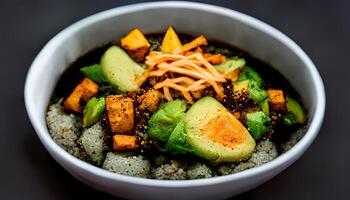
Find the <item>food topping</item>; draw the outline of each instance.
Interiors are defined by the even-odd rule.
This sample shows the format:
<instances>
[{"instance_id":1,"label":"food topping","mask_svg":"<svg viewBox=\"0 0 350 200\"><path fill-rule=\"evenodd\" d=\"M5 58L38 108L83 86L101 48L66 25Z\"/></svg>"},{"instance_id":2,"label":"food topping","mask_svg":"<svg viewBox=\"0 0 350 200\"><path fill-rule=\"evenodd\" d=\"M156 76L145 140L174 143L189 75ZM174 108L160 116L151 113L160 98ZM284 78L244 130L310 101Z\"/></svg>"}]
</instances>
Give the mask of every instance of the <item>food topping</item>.
<instances>
[{"instance_id":1,"label":"food topping","mask_svg":"<svg viewBox=\"0 0 350 200\"><path fill-rule=\"evenodd\" d=\"M282 111L282 112L286 110L286 102L284 96L284 94L282 90L269 89L267 90L270 100L270 105L272 110L277 111Z\"/></svg>"},{"instance_id":2,"label":"food topping","mask_svg":"<svg viewBox=\"0 0 350 200\"><path fill-rule=\"evenodd\" d=\"M124 135L117 134L113 136L113 149L117 151L134 150L138 148L139 147L138 143L137 138L136 136Z\"/></svg>"},{"instance_id":3,"label":"food topping","mask_svg":"<svg viewBox=\"0 0 350 200\"><path fill-rule=\"evenodd\" d=\"M94 97L88 101L84 109L83 116L83 127L87 127L92 125L96 123L99 119L105 110L105 97L97 98Z\"/></svg>"},{"instance_id":4,"label":"food topping","mask_svg":"<svg viewBox=\"0 0 350 200\"><path fill-rule=\"evenodd\" d=\"M75 112L79 112L81 111L81 107L80 102L83 101L87 101L94 96L95 96L98 91L99 87L97 84L88 78L84 78L75 88L73 91L65 101L64 104L64 108Z\"/></svg>"},{"instance_id":5,"label":"food topping","mask_svg":"<svg viewBox=\"0 0 350 200\"><path fill-rule=\"evenodd\" d=\"M106 109L107 111L109 124L112 132L116 134L119 133L128 133L133 130L134 126L134 105L133 101L130 97L126 97L121 95L111 95L106 97Z\"/></svg>"},{"instance_id":6,"label":"food topping","mask_svg":"<svg viewBox=\"0 0 350 200\"><path fill-rule=\"evenodd\" d=\"M145 69L138 64L128 56L128 54L123 51L120 47L116 46L111 46L103 55L101 61L101 68L103 73L111 85L117 88L118 91L124 92L137 91L141 85L142 81L137 81L137 78L142 76L145 71Z\"/></svg>"},{"instance_id":7,"label":"food topping","mask_svg":"<svg viewBox=\"0 0 350 200\"><path fill-rule=\"evenodd\" d=\"M202 54L197 53L187 56L167 54L164 54L160 52L155 52L146 57L146 64L153 70L149 72L149 76L161 76L168 72L174 73L179 75L177 78L167 79L159 83L154 86L155 89L159 89L163 88L163 92L166 99L169 101L173 99L169 91L169 88L179 91L184 97L188 102L193 103L193 99L189 92L203 90L208 87L212 86L220 100L224 97L222 83L226 82L224 75L220 73L204 58Z\"/></svg>"},{"instance_id":8,"label":"food topping","mask_svg":"<svg viewBox=\"0 0 350 200\"><path fill-rule=\"evenodd\" d=\"M121 47L125 49L133 59L137 62L142 62L147 54L151 45L145 37L143 33L138 29L134 29L126 36L120 40L120 43Z\"/></svg>"},{"instance_id":9,"label":"food topping","mask_svg":"<svg viewBox=\"0 0 350 200\"><path fill-rule=\"evenodd\" d=\"M302 103L287 82L271 69L266 71L264 63L235 48L209 44L205 36L192 37L184 35L179 36L173 27L169 27L164 35L145 35L138 29L134 29L119 41L119 46L114 43L101 48L97 53L74 64L79 66L80 74L86 77L74 89L65 100L61 100L49 107L46 118L50 134L56 143L73 155L95 165L119 174L149 178L177 180L204 178L235 173L269 162L278 155L277 150L287 150L279 144L288 144L288 149L302 137L295 136L292 143L285 142L293 132L302 126L307 119ZM80 76L75 80L76 70L63 83L80 80ZM66 96L65 90L60 92L57 97Z\"/></svg>"}]
</instances>

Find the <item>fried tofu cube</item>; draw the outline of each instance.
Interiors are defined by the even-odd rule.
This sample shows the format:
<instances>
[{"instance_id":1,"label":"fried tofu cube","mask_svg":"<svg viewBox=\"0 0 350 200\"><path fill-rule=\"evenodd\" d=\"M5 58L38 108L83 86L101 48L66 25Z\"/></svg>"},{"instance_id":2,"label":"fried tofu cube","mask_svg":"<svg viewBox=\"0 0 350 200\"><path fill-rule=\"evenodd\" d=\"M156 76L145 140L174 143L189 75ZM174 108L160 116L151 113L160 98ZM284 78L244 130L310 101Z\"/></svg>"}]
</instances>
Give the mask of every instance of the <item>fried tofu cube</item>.
<instances>
[{"instance_id":1,"label":"fried tofu cube","mask_svg":"<svg viewBox=\"0 0 350 200\"><path fill-rule=\"evenodd\" d=\"M205 55L204 53L204 56L208 62L210 62L212 64L217 65L222 63L226 61L227 58L225 58L227 57L221 54L210 54L206 53Z\"/></svg>"},{"instance_id":2,"label":"fried tofu cube","mask_svg":"<svg viewBox=\"0 0 350 200\"><path fill-rule=\"evenodd\" d=\"M120 43L121 47L125 49L129 54L136 62L140 62L144 61L145 58L149 51L150 44L142 32L138 29L134 29L128 34L123 38L120 41Z\"/></svg>"},{"instance_id":3,"label":"fried tofu cube","mask_svg":"<svg viewBox=\"0 0 350 200\"><path fill-rule=\"evenodd\" d=\"M80 102L83 101L87 101L91 98L97 94L99 87L97 84L88 78L84 78L74 89L72 92L64 102L64 108L75 112L81 112L81 107Z\"/></svg>"},{"instance_id":4,"label":"fried tofu cube","mask_svg":"<svg viewBox=\"0 0 350 200\"><path fill-rule=\"evenodd\" d=\"M106 107L108 118L109 124L112 132L116 134L119 133L128 133L133 130L134 124L134 110L133 99L129 97L127 97L120 95L111 95L106 97Z\"/></svg>"},{"instance_id":5,"label":"fried tofu cube","mask_svg":"<svg viewBox=\"0 0 350 200\"><path fill-rule=\"evenodd\" d=\"M141 110L147 110L151 112L155 112L158 107L160 101L162 97L162 92L161 94L158 90L152 89L151 89L138 96L137 98L138 108Z\"/></svg>"},{"instance_id":6,"label":"fried tofu cube","mask_svg":"<svg viewBox=\"0 0 350 200\"><path fill-rule=\"evenodd\" d=\"M284 95L283 90L272 89L268 89L267 91L269 95L270 100L269 102L272 110L277 111L285 111L286 109L286 103Z\"/></svg>"},{"instance_id":7,"label":"fried tofu cube","mask_svg":"<svg viewBox=\"0 0 350 200\"><path fill-rule=\"evenodd\" d=\"M130 150L134 150L138 148L139 147L138 143L137 138L136 136L124 135L123 135L118 134L113 136L113 150L120 151Z\"/></svg>"}]
</instances>

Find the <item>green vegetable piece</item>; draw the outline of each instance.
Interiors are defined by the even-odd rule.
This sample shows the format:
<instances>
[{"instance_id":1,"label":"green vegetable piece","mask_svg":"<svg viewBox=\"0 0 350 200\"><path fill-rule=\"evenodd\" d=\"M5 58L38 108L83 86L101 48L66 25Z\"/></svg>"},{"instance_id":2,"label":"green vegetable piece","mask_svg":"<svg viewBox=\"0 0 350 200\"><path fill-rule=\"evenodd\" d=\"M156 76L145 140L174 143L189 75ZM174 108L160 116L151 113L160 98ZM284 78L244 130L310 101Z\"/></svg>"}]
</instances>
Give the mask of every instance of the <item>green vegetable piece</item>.
<instances>
[{"instance_id":1,"label":"green vegetable piece","mask_svg":"<svg viewBox=\"0 0 350 200\"><path fill-rule=\"evenodd\" d=\"M297 124L299 124L299 123L296 118L294 114L290 112L288 112L286 116L284 116L282 123L285 125L289 126L293 126Z\"/></svg>"},{"instance_id":2,"label":"green vegetable piece","mask_svg":"<svg viewBox=\"0 0 350 200\"><path fill-rule=\"evenodd\" d=\"M298 123L303 124L305 121L306 120L306 116L304 111L301 105L295 100L289 97L287 97L286 100L286 105L288 112L293 113L297 122L300 122Z\"/></svg>"},{"instance_id":3,"label":"green vegetable piece","mask_svg":"<svg viewBox=\"0 0 350 200\"><path fill-rule=\"evenodd\" d=\"M256 87L261 87L263 84L264 83L263 80L259 74L251 68L249 67L245 67L243 72L240 75L237 81L238 82L246 80L249 80L255 82L255 84L258 86Z\"/></svg>"},{"instance_id":4,"label":"green vegetable piece","mask_svg":"<svg viewBox=\"0 0 350 200\"><path fill-rule=\"evenodd\" d=\"M249 80L242 80L244 81L236 82L233 84L233 89L235 93L238 93L244 91L248 91L249 84Z\"/></svg>"},{"instance_id":5,"label":"green vegetable piece","mask_svg":"<svg viewBox=\"0 0 350 200\"><path fill-rule=\"evenodd\" d=\"M175 128L178 123L182 120L185 115L186 105L187 104L182 101L178 99L177 100L171 101L164 104L160 106L158 110L154 113L148 123L149 123L149 127L148 132L149 135L152 139L160 141L167 142L171 134Z\"/></svg>"},{"instance_id":6,"label":"green vegetable piece","mask_svg":"<svg viewBox=\"0 0 350 200\"><path fill-rule=\"evenodd\" d=\"M243 68L246 63L246 61L242 58L237 57L233 57L226 60L227 61L219 65L216 65L215 68L217 70L220 72L227 74L229 74L237 69Z\"/></svg>"},{"instance_id":7,"label":"green vegetable piece","mask_svg":"<svg viewBox=\"0 0 350 200\"><path fill-rule=\"evenodd\" d=\"M98 83L107 82L107 80L103 73L102 72L101 68L99 64L94 64L96 65L93 65L81 68L80 70L85 76Z\"/></svg>"},{"instance_id":8,"label":"green vegetable piece","mask_svg":"<svg viewBox=\"0 0 350 200\"><path fill-rule=\"evenodd\" d=\"M248 88L248 90L250 98L254 100L255 102L259 103L265 100L269 96L266 90L261 89L256 83L257 82L250 81Z\"/></svg>"},{"instance_id":9,"label":"green vegetable piece","mask_svg":"<svg viewBox=\"0 0 350 200\"><path fill-rule=\"evenodd\" d=\"M105 98L103 97L99 98L93 97L87 103L84 110L83 115L83 127L88 127L97 122L105 110Z\"/></svg>"},{"instance_id":10,"label":"green vegetable piece","mask_svg":"<svg viewBox=\"0 0 350 200\"><path fill-rule=\"evenodd\" d=\"M266 125L266 123L270 121L270 118L265 113L261 111L259 111L255 112L246 114L246 123L249 129L252 136L253 136L255 140L259 140L265 133L271 130L271 126Z\"/></svg>"},{"instance_id":11,"label":"green vegetable piece","mask_svg":"<svg viewBox=\"0 0 350 200\"><path fill-rule=\"evenodd\" d=\"M175 128L171 134L167 143L166 144L165 148L172 153L184 153L191 152L191 146L188 144L187 139L187 134L186 132L184 123L182 121L178 123Z\"/></svg>"},{"instance_id":12,"label":"green vegetable piece","mask_svg":"<svg viewBox=\"0 0 350 200\"><path fill-rule=\"evenodd\" d=\"M223 105L214 98L210 97L204 97L193 104L187 112L184 120L187 136L187 141L194 153L198 156L216 163L223 162L235 162L247 159L252 155L255 147L255 141L241 122L234 117Z\"/></svg>"},{"instance_id":13,"label":"green vegetable piece","mask_svg":"<svg viewBox=\"0 0 350 200\"><path fill-rule=\"evenodd\" d=\"M112 86L116 87L119 91L124 92L136 91L139 87L136 78L142 75L146 70L129 57L127 53L118 46L112 46L105 52L101 59L101 69L108 81Z\"/></svg>"},{"instance_id":14,"label":"green vegetable piece","mask_svg":"<svg viewBox=\"0 0 350 200\"><path fill-rule=\"evenodd\" d=\"M269 115L269 98L266 98L266 99L259 103L259 106L262 111L267 115Z\"/></svg>"}]
</instances>

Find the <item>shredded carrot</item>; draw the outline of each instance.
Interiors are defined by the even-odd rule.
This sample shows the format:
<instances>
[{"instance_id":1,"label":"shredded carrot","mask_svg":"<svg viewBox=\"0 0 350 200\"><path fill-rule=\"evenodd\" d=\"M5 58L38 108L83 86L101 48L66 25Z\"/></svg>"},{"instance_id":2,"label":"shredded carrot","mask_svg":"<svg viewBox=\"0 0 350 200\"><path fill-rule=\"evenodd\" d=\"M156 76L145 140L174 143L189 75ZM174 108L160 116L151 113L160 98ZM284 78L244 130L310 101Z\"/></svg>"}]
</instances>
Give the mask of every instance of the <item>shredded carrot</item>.
<instances>
[{"instance_id":1,"label":"shredded carrot","mask_svg":"<svg viewBox=\"0 0 350 200\"><path fill-rule=\"evenodd\" d=\"M163 87L163 90L165 98L169 101L172 101L173 99L171 95L168 87Z\"/></svg>"},{"instance_id":2,"label":"shredded carrot","mask_svg":"<svg viewBox=\"0 0 350 200\"><path fill-rule=\"evenodd\" d=\"M149 68L147 75L149 77L156 76L160 77L167 73L178 74L173 78L169 78L152 86L156 89L163 89L164 97L169 101L173 100L170 89L180 92L185 99L190 103L193 103L193 99L191 95L191 92L203 90L211 86L217 94L217 98L222 99L224 95L222 83L226 82L225 76L214 68L203 55L202 49L198 48L193 52L185 52L183 55L179 54L164 54L161 52L152 51L146 58L146 63Z\"/></svg>"}]
</instances>

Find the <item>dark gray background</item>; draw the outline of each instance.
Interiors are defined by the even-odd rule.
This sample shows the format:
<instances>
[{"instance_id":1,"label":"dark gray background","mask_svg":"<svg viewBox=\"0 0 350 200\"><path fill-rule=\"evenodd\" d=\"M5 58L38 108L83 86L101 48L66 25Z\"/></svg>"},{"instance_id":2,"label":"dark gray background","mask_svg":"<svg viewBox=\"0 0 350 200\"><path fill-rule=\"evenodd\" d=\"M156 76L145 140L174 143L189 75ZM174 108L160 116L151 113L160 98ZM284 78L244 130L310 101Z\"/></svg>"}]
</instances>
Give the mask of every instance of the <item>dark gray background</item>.
<instances>
[{"instance_id":1,"label":"dark gray background","mask_svg":"<svg viewBox=\"0 0 350 200\"><path fill-rule=\"evenodd\" d=\"M231 8L253 16L266 22L279 29L298 43L314 61L324 81L327 95L327 107L325 121L318 137L311 147L297 162L275 178L254 190L235 198L239 199L349 199L346 190L350 188L350 163L349 148L350 144L349 111L349 88L350 56L348 48L350 44L350 1L301 1L297 0L283 1L263 1L259 0L253 1L242 0L240 1L201 1ZM78 199L98 197L101 199L113 199L113 197L95 190L77 181L71 176L51 158L39 141L29 121L24 107L23 92L24 83L27 71L35 56L49 39L67 26L80 19L100 11L122 5L142 1L83 0L79 1L65 0L5 0L1 0L0 5L0 109L0 160L0 199Z\"/></svg>"}]
</instances>

